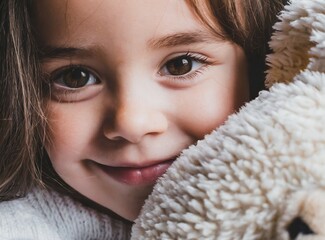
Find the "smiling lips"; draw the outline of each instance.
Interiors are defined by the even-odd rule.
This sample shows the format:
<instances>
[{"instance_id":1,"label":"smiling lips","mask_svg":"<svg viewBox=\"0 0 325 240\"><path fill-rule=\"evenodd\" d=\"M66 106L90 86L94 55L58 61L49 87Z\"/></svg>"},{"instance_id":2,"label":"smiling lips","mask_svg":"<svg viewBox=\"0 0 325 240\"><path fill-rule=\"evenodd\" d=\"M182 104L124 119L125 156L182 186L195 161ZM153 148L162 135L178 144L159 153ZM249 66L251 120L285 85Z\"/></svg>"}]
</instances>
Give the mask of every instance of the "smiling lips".
<instances>
[{"instance_id":1,"label":"smiling lips","mask_svg":"<svg viewBox=\"0 0 325 240\"><path fill-rule=\"evenodd\" d=\"M152 184L156 182L158 178L162 176L175 159L169 160L147 166L141 167L114 167L110 166L100 165L100 167L104 172L117 181L125 184L132 185L141 185Z\"/></svg>"}]
</instances>

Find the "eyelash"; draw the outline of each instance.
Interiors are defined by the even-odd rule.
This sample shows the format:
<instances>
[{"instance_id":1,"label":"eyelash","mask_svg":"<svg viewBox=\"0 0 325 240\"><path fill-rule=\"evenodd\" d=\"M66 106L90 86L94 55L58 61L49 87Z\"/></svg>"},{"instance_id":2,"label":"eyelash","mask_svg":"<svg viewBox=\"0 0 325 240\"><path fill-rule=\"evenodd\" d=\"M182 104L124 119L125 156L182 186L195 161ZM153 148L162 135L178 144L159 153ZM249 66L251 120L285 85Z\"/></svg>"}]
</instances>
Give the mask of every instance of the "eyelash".
<instances>
[{"instance_id":1,"label":"eyelash","mask_svg":"<svg viewBox=\"0 0 325 240\"><path fill-rule=\"evenodd\" d=\"M199 54L187 52L186 54L181 54L172 58L165 62L158 73L160 77L167 78L167 82L173 84L177 83L184 84L185 81L190 82L193 80L207 68L214 63L210 61L209 62L208 57ZM161 75L161 69L166 66L166 64L170 61L176 60L178 58L183 58L190 58L192 62L197 62L203 65L196 69L189 72L183 75L174 75L168 74L164 76ZM81 65L74 65L72 64L56 70L50 74L50 80L52 84L60 78L69 71L73 69L81 69L87 72L95 77L97 82L99 83L101 82L96 74L93 73L94 71L85 66ZM76 94L82 91L84 87L78 88L71 88L60 85L54 89L59 92L57 93L64 94Z\"/></svg>"},{"instance_id":2,"label":"eyelash","mask_svg":"<svg viewBox=\"0 0 325 240\"><path fill-rule=\"evenodd\" d=\"M52 73L50 75L50 82L52 85L55 84L56 81L69 71L70 71L73 69L80 69L87 72L95 77L97 83L100 83L99 77L95 74L93 70L89 69L89 67L83 65L75 64L72 64L65 66L56 70ZM59 92L61 94L76 94L82 91L84 87L76 88L71 88L60 85L54 89Z\"/></svg>"},{"instance_id":3,"label":"eyelash","mask_svg":"<svg viewBox=\"0 0 325 240\"><path fill-rule=\"evenodd\" d=\"M184 83L184 81L189 81L193 80L200 74L204 72L209 66L213 64L213 62L211 61L209 61L208 57L204 56L203 55L189 52L186 52L188 53L182 55L182 54L179 55L170 59L163 64L163 66L165 66L167 62L177 58L181 58L182 57L187 58L185 57L192 59L190 60L195 61L203 65L197 69L186 74L177 76L173 75L168 75L168 81L172 83L175 82Z\"/></svg>"}]
</instances>

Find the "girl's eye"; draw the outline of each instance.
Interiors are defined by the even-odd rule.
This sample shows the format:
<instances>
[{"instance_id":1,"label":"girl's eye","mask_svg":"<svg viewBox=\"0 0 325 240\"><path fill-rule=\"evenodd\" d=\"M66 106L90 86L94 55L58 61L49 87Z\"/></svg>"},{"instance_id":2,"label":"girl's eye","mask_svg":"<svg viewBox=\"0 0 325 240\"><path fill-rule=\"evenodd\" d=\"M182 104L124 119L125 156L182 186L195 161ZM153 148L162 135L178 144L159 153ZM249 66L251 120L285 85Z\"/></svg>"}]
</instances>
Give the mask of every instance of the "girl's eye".
<instances>
[{"instance_id":1,"label":"girl's eye","mask_svg":"<svg viewBox=\"0 0 325 240\"><path fill-rule=\"evenodd\" d=\"M67 69L62 72L55 78L54 79L54 83L55 83L66 88L74 89L81 88L87 85L96 84L97 82L97 78L87 70L83 68L79 67L73 67L68 69Z\"/></svg>"},{"instance_id":2,"label":"girl's eye","mask_svg":"<svg viewBox=\"0 0 325 240\"><path fill-rule=\"evenodd\" d=\"M207 58L201 55L197 56L193 54L187 53L187 54L180 56L174 58L166 62L159 72L160 75L165 76L181 77L185 75L187 76L194 72L202 67L202 66L207 64Z\"/></svg>"},{"instance_id":3,"label":"girl's eye","mask_svg":"<svg viewBox=\"0 0 325 240\"><path fill-rule=\"evenodd\" d=\"M183 75L189 73L192 69L192 64L193 66L192 60L187 56L181 56L174 59L168 61L165 66L165 70L171 75Z\"/></svg>"}]
</instances>

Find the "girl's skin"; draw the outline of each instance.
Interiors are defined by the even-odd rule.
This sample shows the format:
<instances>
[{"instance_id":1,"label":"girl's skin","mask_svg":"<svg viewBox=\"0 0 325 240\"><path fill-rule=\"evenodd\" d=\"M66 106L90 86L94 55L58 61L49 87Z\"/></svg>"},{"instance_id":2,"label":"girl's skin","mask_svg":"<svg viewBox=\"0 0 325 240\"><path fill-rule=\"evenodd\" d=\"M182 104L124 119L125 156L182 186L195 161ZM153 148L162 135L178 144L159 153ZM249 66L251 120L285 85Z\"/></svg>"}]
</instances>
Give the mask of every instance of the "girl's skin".
<instances>
[{"instance_id":1,"label":"girl's skin","mask_svg":"<svg viewBox=\"0 0 325 240\"><path fill-rule=\"evenodd\" d=\"M51 138L45 146L54 168L63 180L83 195L129 220L135 219L145 199L151 191L155 182L184 149L224 122L227 116L239 108L249 97L249 90L245 54L241 48L212 34L194 14L184 0L138 0L134 1L104 0L81 1L77 0L47 0L37 1L34 22L38 41L42 50L42 68L52 83L51 95L48 100L47 111Z\"/></svg>"}]
</instances>

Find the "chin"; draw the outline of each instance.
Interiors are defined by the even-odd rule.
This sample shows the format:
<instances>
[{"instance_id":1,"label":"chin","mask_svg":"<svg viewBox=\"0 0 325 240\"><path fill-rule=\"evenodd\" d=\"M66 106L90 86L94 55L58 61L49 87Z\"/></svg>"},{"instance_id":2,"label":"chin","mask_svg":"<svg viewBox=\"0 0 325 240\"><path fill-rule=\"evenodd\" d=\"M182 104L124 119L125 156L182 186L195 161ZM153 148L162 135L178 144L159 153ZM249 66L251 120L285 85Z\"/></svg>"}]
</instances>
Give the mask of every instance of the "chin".
<instances>
[{"instance_id":1,"label":"chin","mask_svg":"<svg viewBox=\"0 0 325 240\"><path fill-rule=\"evenodd\" d=\"M145 203L143 202L138 208L128 209L127 208L127 212L120 213L119 215L123 218L129 221L132 221L133 222L139 215L142 208L142 205Z\"/></svg>"}]
</instances>

